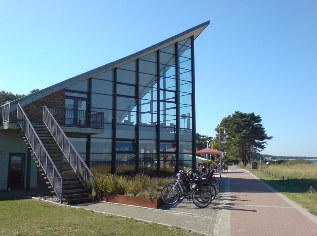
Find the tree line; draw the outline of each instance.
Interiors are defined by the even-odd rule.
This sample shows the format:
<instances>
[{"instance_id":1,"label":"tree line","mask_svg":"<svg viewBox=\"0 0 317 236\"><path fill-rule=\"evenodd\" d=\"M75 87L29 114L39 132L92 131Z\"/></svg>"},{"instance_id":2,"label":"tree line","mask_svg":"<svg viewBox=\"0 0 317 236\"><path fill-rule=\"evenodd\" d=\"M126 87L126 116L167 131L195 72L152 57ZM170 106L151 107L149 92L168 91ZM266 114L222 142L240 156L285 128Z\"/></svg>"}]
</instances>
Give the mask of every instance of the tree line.
<instances>
[{"instance_id":1,"label":"tree line","mask_svg":"<svg viewBox=\"0 0 317 236\"><path fill-rule=\"evenodd\" d=\"M244 166L251 162L252 158L257 158L262 150L265 149L268 140L272 139L274 137L266 135L266 131L262 124L262 118L258 115L253 114L255 113L245 113L237 111L231 115L224 117L220 123L215 129L216 133L216 137L211 137L204 135L196 133L196 146L197 150L203 149L207 146L207 142L210 143L209 147L223 151L225 153L226 161L241 161Z\"/></svg>"},{"instance_id":2,"label":"tree line","mask_svg":"<svg viewBox=\"0 0 317 236\"><path fill-rule=\"evenodd\" d=\"M23 97L27 95L21 94L14 94L11 92L1 91L0 94L0 106L6 103L7 102L13 101L15 100ZM31 91L30 92L29 94L35 93L35 92L39 91L39 89L35 89Z\"/></svg>"}]
</instances>

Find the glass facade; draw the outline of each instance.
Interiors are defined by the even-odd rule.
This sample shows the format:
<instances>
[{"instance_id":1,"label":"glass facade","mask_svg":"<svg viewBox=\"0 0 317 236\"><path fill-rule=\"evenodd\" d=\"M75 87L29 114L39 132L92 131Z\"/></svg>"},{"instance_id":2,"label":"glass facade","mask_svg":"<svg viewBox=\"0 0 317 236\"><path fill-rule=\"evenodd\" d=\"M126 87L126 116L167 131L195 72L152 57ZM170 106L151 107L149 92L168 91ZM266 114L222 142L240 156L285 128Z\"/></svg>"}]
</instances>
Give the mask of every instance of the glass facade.
<instances>
[{"instance_id":1,"label":"glass facade","mask_svg":"<svg viewBox=\"0 0 317 236\"><path fill-rule=\"evenodd\" d=\"M83 138L73 138L80 150L81 154L85 155L86 162L92 169L96 168L104 172L121 173L150 172L156 174L173 173L184 167L195 168L195 149L193 143L195 129L194 108L194 90L193 50L194 36L180 41L114 68L91 78L86 82L66 88L73 93L66 101L66 106L73 106L74 100L82 110L104 112L104 132L100 134L93 134ZM73 121L75 114L69 114L69 122ZM75 100L75 91L81 91Z\"/></svg>"}]
</instances>

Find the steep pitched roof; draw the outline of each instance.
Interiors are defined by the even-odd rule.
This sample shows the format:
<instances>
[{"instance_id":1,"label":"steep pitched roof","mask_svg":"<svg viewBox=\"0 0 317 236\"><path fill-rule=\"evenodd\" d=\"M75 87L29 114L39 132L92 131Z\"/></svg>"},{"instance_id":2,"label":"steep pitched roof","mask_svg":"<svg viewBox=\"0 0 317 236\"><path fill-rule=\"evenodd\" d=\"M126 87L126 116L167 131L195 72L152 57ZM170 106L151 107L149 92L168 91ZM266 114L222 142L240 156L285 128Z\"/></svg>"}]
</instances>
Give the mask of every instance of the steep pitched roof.
<instances>
[{"instance_id":1,"label":"steep pitched roof","mask_svg":"<svg viewBox=\"0 0 317 236\"><path fill-rule=\"evenodd\" d=\"M151 53L155 51L166 47L178 41L188 38L192 36L196 39L205 28L209 25L210 21L207 21L183 32L167 39L147 48L135 53L115 61L91 70L71 78L51 86L17 100L12 103L19 103L23 106L55 92L68 87L79 83L92 77L94 77L100 74L119 66L128 62L144 56Z\"/></svg>"}]
</instances>

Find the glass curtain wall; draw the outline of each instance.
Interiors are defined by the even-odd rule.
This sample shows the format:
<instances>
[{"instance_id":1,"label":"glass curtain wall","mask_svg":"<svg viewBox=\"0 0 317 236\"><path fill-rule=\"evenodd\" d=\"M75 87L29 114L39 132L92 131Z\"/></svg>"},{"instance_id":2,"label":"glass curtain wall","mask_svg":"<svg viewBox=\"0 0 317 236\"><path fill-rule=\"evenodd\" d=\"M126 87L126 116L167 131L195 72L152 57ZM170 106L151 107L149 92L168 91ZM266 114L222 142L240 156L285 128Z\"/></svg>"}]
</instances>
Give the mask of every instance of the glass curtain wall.
<instances>
[{"instance_id":1,"label":"glass curtain wall","mask_svg":"<svg viewBox=\"0 0 317 236\"><path fill-rule=\"evenodd\" d=\"M103 134L93 135L91 136L90 145L90 168L93 170L97 169L98 172L107 173L111 172L112 150L112 134L113 112L113 92L114 88L113 83L113 71L109 71L91 79L91 89L90 93L91 101L91 109L100 112L104 112L104 130Z\"/></svg>"},{"instance_id":2,"label":"glass curtain wall","mask_svg":"<svg viewBox=\"0 0 317 236\"><path fill-rule=\"evenodd\" d=\"M184 167L192 168L193 136L193 128L194 124L193 115L193 99L192 38L188 38L127 63L90 79L89 94L89 104L92 111L104 112L104 134L93 135L88 139L90 151L86 150L90 155L89 160L90 168L97 168L100 172L127 173L142 172L163 174L172 173Z\"/></svg>"},{"instance_id":3,"label":"glass curtain wall","mask_svg":"<svg viewBox=\"0 0 317 236\"><path fill-rule=\"evenodd\" d=\"M157 107L157 95L158 91L157 84L157 52L155 52L139 59L138 62L138 82L139 118L139 124L138 128L139 132L139 148L138 152L139 156L138 160L139 162L139 171L149 173L156 173L157 169L157 114L158 116Z\"/></svg>"},{"instance_id":4,"label":"glass curtain wall","mask_svg":"<svg viewBox=\"0 0 317 236\"><path fill-rule=\"evenodd\" d=\"M177 75L176 58L175 54L176 50L176 45L174 44L165 48L164 48L159 51L159 62L160 70L159 68L160 78L160 98L159 102L160 110L160 174L170 173L174 173L175 171L177 152L177 144L176 140L177 126L177 87Z\"/></svg>"},{"instance_id":5,"label":"glass curtain wall","mask_svg":"<svg viewBox=\"0 0 317 236\"><path fill-rule=\"evenodd\" d=\"M192 165L193 124L193 113L192 100L193 94L192 87L192 57L191 38L179 42L178 45L179 71L179 108L180 110L178 119L179 125L179 168L189 167L193 166ZM194 157L195 159L195 152Z\"/></svg>"},{"instance_id":6,"label":"glass curtain wall","mask_svg":"<svg viewBox=\"0 0 317 236\"><path fill-rule=\"evenodd\" d=\"M115 105L116 119L116 124L115 151L116 149L115 158L116 163L115 165L116 173L132 173L137 171L136 164L137 159L136 150L136 137L137 111L136 88L137 77L136 74L136 61L134 61L117 68L116 73L116 88L115 95L116 101Z\"/></svg>"}]
</instances>

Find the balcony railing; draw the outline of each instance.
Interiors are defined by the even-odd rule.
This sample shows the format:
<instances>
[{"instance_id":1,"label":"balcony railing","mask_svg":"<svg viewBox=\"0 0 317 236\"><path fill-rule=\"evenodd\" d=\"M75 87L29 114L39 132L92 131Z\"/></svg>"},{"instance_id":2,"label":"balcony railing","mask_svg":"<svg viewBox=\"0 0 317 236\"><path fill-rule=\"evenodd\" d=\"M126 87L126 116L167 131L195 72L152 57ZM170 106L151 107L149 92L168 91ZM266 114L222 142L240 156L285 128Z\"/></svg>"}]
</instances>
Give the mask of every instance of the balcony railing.
<instances>
[{"instance_id":1,"label":"balcony railing","mask_svg":"<svg viewBox=\"0 0 317 236\"><path fill-rule=\"evenodd\" d=\"M17 105L16 103L12 103L8 102L1 106L0 116L1 114L0 120L0 124L12 122L16 122L17 118Z\"/></svg>"},{"instance_id":2,"label":"balcony railing","mask_svg":"<svg viewBox=\"0 0 317 236\"><path fill-rule=\"evenodd\" d=\"M63 108L57 108L53 107L55 108L49 108L50 113L51 113L59 124L63 126L80 127L84 128L85 126L86 128L103 129L104 127L104 114L103 112L99 112L93 111L89 112L86 110L78 110Z\"/></svg>"}]
</instances>

